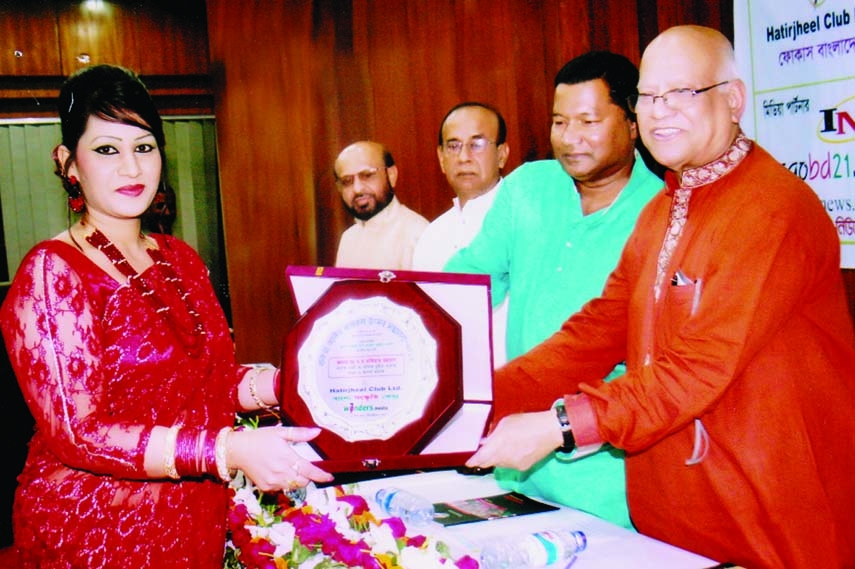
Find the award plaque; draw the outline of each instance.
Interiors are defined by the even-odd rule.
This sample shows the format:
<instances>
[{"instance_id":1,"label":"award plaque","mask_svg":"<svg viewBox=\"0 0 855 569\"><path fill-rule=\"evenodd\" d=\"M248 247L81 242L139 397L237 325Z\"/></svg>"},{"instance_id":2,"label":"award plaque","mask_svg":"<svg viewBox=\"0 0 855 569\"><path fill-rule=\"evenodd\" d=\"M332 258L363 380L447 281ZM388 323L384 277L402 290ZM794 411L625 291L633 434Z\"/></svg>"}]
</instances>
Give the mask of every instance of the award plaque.
<instances>
[{"instance_id":1,"label":"award plaque","mask_svg":"<svg viewBox=\"0 0 855 569\"><path fill-rule=\"evenodd\" d=\"M281 407L284 424L321 427L322 433L313 441L295 446L302 455L332 472L458 466L474 452L486 429L492 405L492 360L490 348L490 314L489 280L488 276L342 269L319 267L289 267L287 273L291 291L301 316L287 337L283 351Z\"/></svg>"}]
</instances>

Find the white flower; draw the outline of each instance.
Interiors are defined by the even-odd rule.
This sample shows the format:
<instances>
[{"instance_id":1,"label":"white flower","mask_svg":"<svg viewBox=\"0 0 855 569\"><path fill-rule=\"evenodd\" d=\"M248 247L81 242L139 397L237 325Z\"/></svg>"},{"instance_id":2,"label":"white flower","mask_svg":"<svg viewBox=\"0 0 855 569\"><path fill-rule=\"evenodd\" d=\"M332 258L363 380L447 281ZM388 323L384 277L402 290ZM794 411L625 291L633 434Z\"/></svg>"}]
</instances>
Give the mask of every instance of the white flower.
<instances>
[{"instance_id":1,"label":"white flower","mask_svg":"<svg viewBox=\"0 0 855 569\"><path fill-rule=\"evenodd\" d=\"M372 547L372 551L376 554L380 554L390 552L396 553L398 550L398 546L393 534L391 527L387 524L381 524L383 525L370 527L369 536L365 539Z\"/></svg>"},{"instance_id":2,"label":"white flower","mask_svg":"<svg viewBox=\"0 0 855 569\"><path fill-rule=\"evenodd\" d=\"M360 539L364 534L350 527L349 516L351 512L351 508L342 502L337 502L338 507L327 510L326 513L333 522L337 530L342 536L355 541Z\"/></svg>"},{"instance_id":3,"label":"white flower","mask_svg":"<svg viewBox=\"0 0 855 569\"><path fill-rule=\"evenodd\" d=\"M243 504L247 509L250 515L254 517L257 517L262 514L262 508L258 501L258 498L254 491L254 487L248 482L246 487L237 489L234 499L234 502L238 504Z\"/></svg>"},{"instance_id":4,"label":"white flower","mask_svg":"<svg viewBox=\"0 0 855 569\"><path fill-rule=\"evenodd\" d=\"M409 547L405 547L401 552L399 559L399 565L408 569L428 569L447 568L450 566L443 563L442 557L434 547L421 548Z\"/></svg>"},{"instance_id":5,"label":"white flower","mask_svg":"<svg viewBox=\"0 0 855 569\"><path fill-rule=\"evenodd\" d=\"M314 486L314 484L310 484L307 490L305 501L306 505L318 511L325 511L332 504L336 503L334 491L334 488L329 487L329 488L320 489Z\"/></svg>"},{"instance_id":6,"label":"white flower","mask_svg":"<svg viewBox=\"0 0 855 569\"><path fill-rule=\"evenodd\" d=\"M268 532L269 528L263 526L253 525L255 524L247 526L247 530L248 530L253 539L262 538L267 539Z\"/></svg>"},{"instance_id":7,"label":"white flower","mask_svg":"<svg viewBox=\"0 0 855 569\"><path fill-rule=\"evenodd\" d=\"M274 554L275 557L284 556L291 552L295 534L294 526L289 523L285 522L280 522L273 524L270 528L269 539L276 547Z\"/></svg>"}]
</instances>

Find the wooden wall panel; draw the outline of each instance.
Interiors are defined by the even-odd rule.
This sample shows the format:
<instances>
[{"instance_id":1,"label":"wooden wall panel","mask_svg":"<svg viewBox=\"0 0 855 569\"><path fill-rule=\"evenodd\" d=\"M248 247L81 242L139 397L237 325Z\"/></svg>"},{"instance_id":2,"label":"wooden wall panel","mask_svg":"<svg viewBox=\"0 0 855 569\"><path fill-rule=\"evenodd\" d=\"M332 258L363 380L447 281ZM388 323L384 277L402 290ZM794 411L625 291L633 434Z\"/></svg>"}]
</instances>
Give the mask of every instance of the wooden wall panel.
<instances>
[{"instance_id":1,"label":"wooden wall panel","mask_svg":"<svg viewBox=\"0 0 855 569\"><path fill-rule=\"evenodd\" d=\"M511 43L513 55L510 59L515 70L528 69L524 75L516 71L516 77L507 85L508 101L495 101L508 122L508 141L511 149L505 173L509 172L518 164L537 159L542 159L551 155L549 136L552 107L554 75L569 58L565 57L566 43L562 41L562 32L559 19L550 15L550 10L560 3L547 3L535 10L527 7L527 3L521 1L514 20L514 31L512 37L505 39ZM530 62L543 62L538 66L532 65L527 67ZM542 30L539 36L529 30Z\"/></svg>"},{"instance_id":2,"label":"wooden wall panel","mask_svg":"<svg viewBox=\"0 0 855 569\"><path fill-rule=\"evenodd\" d=\"M692 24L709 26L718 29L733 41L733 0L636 0L637 7L639 50L643 52L644 47L661 31L675 25Z\"/></svg>"},{"instance_id":3,"label":"wooden wall panel","mask_svg":"<svg viewBox=\"0 0 855 569\"><path fill-rule=\"evenodd\" d=\"M373 122L364 126L360 138L372 138L387 145L395 158L399 173L396 192L401 200L417 211L423 210L418 189L419 161L427 156L424 135L414 129L415 116L422 111L420 97L424 87L413 83L412 70L421 63L414 60L408 48L410 44L409 29L407 19L409 3L392 0L376 0L364 3L364 16L367 24L354 32L356 46L365 46L371 84Z\"/></svg>"},{"instance_id":4,"label":"wooden wall panel","mask_svg":"<svg viewBox=\"0 0 855 569\"><path fill-rule=\"evenodd\" d=\"M404 179L402 198L411 203L412 207L431 220L446 209L453 196L439 169L435 151L438 123L453 103L471 98L482 99L482 95L467 93L462 80L460 66L436 65L437 61L454 62L463 47L455 36L462 35L455 27L456 18L448 18L451 8L439 2L408 2L407 9L408 46L406 50L411 61L409 82L411 91L402 95L414 110L412 129L408 136L415 152L413 157L417 162L418 170L411 168L413 161L402 159L401 166ZM436 22L432 27L428 22Z\"/></svg>"},{"instance_id":5,"label":"wooden wall panel","mask_svg":"<svg viewBox=\"0 0 855 569\"><path fill-rule=\"evenodd\" d=\"M207 30L204 0L184 0L180 3L171 3L167 5L166 0L160 0L148 6L146 12L138 8L136 18L140 41L146 53L140 57L140 67L137 71L143 76L158 75L207 75L209 62ZM158 38L156 42L143 38Z\"/></svg>"},{"instance_id":6,"label":"wooden wall panel","mask_svg":"<svg viewBox=\"0 0 855 569\"><path fill-rule=\"evenodd\" d=\"M560 0L556 2L544 2L542 25L547 32L546 36L547 48L544 57L544 63L552 69L549 83L551 96L552 79L561 66L575 56L595 48L591 43L591 39L594 34L593 26L598 25L591 21L591 1L566 0Z\"/></svg>"},{"instance_id":7,"label":"wooden wall panel","mask_svg":"<svg viewBox=\"0 0 855 569\"><path fill-rule=\"evenodd\" d=\"M640 48L638 39L639 19L635 0L591 0L591 20L596 23L591 26L591 49L604 49L623 54L637 65L640 60ZM608 21L608 25L601 24Z\"/></svg>"},{"instance_id":8,"label":"wooden wall panel","mask_svg":"<svg viewBox=\"0 0 855 569\"><path fill-rule=\"evenodd\" d=\"M346 9L326 9L333 6L336 0L327 0L316 3L313 17L313 64L316 89L312 106L315 114L313 136L314 159L313 168L316 191L315 223L318 229L316 233L318 256L313 262L322 265L333 264L338 237L350 222L343 211L338 193L335 187L332 166L337 151L329 141L353 140L359 137L358 128L365 123L369 102L364 93L369 83L364 64L354 55L352 31L353 27L352 13L347 2L341 3Z\"/></svg>"},{"instance_id":9,"label":"wooden wall panel","mask_svg":"<svg viewBox=\"0 0 855 569\"><path fill-rule=\"evenodd\" d=\"M53 6L49 0L31 0L30 2L13 6L8 2L0 3L0 76L12 75L23 76L52 76L61 75L58 23Z\"/></svg>"},{"instance_id":10,"label":"wooden wall panel","mask_svg":"<svg viewBox=\"0 0 855 569\"><path fill-rule=\"evenodd\" d=\"M91 6L83 1L61 6L58 10L60 56L62 74L66 76L83 67L102 63L122 65L135 70L140 68L140 51L146 49L139 43L136 23L137 15L132 7L116 4L105 3Z\"/></svg>"},{"instance_id":11,"label":"wooden wall panel","mask_svg":"<svg viewBox=\"0 0 855 569\"><path fill-rule=\"evenodd\" d=\"M282 336L295 320L284 279L284 269L287 263L313 263L317 256L316 241L313 159L314 118L323 110L313 106L312 5L300 2L253 3L252 7L227 1L208 2L212 62L215 76L222 201L233 320L238 351L244 361L279 361Z\"/></svg>"},{"instance_id":12,"label":"wooden wall panel","mask_svg":"<svg viewBox=\"0 0 855 569\"><path fill-rule=\"evenodd\" d=\"M674 25L693 24L708 26L718 29L733 41L733 0L652 0L657 7L658 19L658 32Z\"/></svg>"}]
</instances>

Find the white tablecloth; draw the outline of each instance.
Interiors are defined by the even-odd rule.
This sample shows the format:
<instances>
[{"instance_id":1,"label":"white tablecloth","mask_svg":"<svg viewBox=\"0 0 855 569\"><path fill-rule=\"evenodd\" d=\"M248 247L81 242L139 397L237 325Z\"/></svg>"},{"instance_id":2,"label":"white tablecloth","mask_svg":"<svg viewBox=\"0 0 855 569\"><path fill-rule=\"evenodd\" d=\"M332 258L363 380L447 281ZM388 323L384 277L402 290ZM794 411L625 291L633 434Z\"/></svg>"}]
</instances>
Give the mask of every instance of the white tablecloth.
<instances>
[{"instance_id":1,"label":"white tablecloth","mask_svg":"<svg viewBox=\"0 0 855 569\"><path fill-rule=\"evenodd\" d=\"M426 532L446 542L457 555L466 552L476 558L481 544L493 539L559 527L584 531L589 543L573 565L573 569L703 569L715 566L717 562L625 529L580 511L563 507L557 511L444 527L435 524ZM504 493L491 476L466 476L453 471L439 471L363 481L358 484L360 493L368 497L381 488L395 486L423 496L433 502L467 499Z\"/></svg>"}]
</instances>

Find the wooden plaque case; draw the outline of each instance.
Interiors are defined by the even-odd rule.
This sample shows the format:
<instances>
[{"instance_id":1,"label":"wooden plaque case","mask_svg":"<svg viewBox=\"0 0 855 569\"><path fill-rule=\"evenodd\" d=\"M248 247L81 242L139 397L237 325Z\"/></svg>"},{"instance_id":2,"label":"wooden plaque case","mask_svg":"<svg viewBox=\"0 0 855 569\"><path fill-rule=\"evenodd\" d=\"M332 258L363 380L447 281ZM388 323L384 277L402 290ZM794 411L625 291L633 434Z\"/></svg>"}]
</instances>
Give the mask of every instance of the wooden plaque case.
<instances>
[{"instance_id":1,"label":"wooden plaque case","mask_svg":"<svg viewBox=\"0 0 855 569\"><path fill-rule=\"evenodd\" d=\"M346 440L333 431L325 429L309 444L296 445L301 454L330 472L353 472L371 470L395 470L459 466L474 452L489 423L492 407L492 385L491 320L489 277L480 275L290 266L286 272L292 297L302 316L286 338L283 350L281 408L284 424L307 426L316 425L312 410L300 394L299 354L318 319L330 314L346 301L382 297L397 305L415 311L429 334L436 342L436 371L439 381L427 399L423 413L385 439Z\"/></svg>"}]
</instances>

